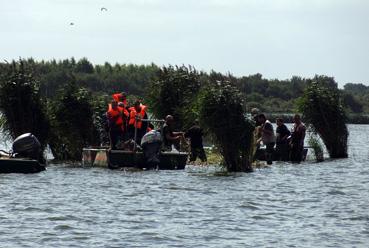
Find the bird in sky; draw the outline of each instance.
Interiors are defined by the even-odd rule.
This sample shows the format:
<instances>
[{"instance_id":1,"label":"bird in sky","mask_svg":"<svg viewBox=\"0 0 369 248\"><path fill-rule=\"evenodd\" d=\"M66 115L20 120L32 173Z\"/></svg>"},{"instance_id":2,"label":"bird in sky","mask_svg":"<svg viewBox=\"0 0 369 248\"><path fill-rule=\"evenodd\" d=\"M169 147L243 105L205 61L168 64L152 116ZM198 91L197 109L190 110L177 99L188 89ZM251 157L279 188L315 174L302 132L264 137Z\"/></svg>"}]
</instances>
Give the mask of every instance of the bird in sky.
<instances>
[{"instance_id":1,"label":"bird in sky","mask_svg":"<svg viewBox=\"0 0 369 248\"><path fill-rule=\"evenodd\" d=\"M101 7L101 11L107 11L107 8L103 7Z\"/></svg>"},{"instance_id":2,"label":"bird in sky","mask_svg":"<svg viewBox=\"0 0 369 248\"><path fill-rule=\"evenodd\" d=\"M72 22L68 25L73 26L75 24Z\"/></svg>"}]
</instances>

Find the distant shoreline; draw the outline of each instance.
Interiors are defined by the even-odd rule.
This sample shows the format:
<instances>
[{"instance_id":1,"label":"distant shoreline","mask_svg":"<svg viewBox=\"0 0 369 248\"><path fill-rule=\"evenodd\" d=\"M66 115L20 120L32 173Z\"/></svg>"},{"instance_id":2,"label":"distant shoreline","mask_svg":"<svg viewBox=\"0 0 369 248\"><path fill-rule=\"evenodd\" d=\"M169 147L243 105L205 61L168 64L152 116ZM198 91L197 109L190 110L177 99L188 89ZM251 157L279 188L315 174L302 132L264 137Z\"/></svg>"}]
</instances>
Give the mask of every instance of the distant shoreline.
<instances>
[{"instance_id":1,"label":"distant shoreline","mask_svg":"<svg viewBox=\"0 0 369 248\"><path fill-rule=\"evenodd\" d=\"M369 114L347 114L347 119L348 117L347 124L369 124ZM276 118L283 118L284 122L287 123L293 123L293 118L294 114L292 113L264 113L271 122L275 122L276 120Z\"/></svg>"}]
</instances>

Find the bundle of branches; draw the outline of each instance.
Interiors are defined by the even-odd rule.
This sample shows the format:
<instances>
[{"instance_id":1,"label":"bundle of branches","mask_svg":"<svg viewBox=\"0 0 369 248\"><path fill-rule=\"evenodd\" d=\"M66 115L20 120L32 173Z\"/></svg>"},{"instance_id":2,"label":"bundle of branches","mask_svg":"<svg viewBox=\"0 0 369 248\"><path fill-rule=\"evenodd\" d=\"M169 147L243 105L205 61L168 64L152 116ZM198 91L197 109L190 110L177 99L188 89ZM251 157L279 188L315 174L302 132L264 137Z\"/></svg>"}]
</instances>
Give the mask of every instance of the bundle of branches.
<instances>
[{"instance_id":1,"label":"bundle of branches","mask_svg":"<svg viewBox=\"0 0 369 248\"><path fill-rule=\"evenodd\" d=\"M56 159L69 160L77 161L81 159L82 149L83 147L91 145L98 145L100 142L98 133L94 125L93 114L93 107L90 101L91 97L90 93L85 89L77 87L74 82L69 82L66 87L61 90L56 98L51 104L49 109L52 128L50 143L50 147Z\"/></svg>"},{"instance_id":2,"label":"bundle of branches","mask_svg":"<svg viewBox=\"0 0 369 248\"><path fill-rule=\"evenodd\" d=\"M94 132L97 132L97 137L96 144L98 140L102 145L109 145L108 125L106 113L108 107L108 103L112 100L111 99L109 95L95 95L97 94L93 95L93 101L91 102L93 109L93 120Z\"/></svg>"},{"instance_id":3,"label":"bundle of branches","mask_svg":"<svg viewBox=\"0 0 369 248\"><path fill-rule=\"evenodd\" d=\"M214 141L218 144L221 153L224 159L225 165L228 171L236 172L239 171L252 171L251 162L252 164L253 137L254 125L251 121L245 118L244 103L240 92L228 81L218 81L204 89L200 109L200 119L203 125L213 137Z\"/></svg>"},{"instance_id":4,"label":"bundle of branches","mask_svg":"<svg viewBox=\"0 0 369 248\"><path fill-rule=\"evenodd\" d=\"M316 76L313 81L311 81L305 91L303 96L300 100L299 109L303 114L304 118L307 123L312 125L314 131L318 133L325 145L331 158L347 158L347 146L348 132L346 124L347 118L342 103L340 93L333 78L322 76Z\"/></svg>"},{"instance_id":5,"label":"bundle of branches","mask_svg":"<svg viewBox=\"0 0 369 248\"><path fill-rule=\"evenodd\" d=\"M321 162L324 161L324 157L322 145L317 134L314 134L310 136L308 142L309 145L313 150L314 155L317 162Z\"/></svg>"},{"instance_id":6,"label":"bundle of branches","mask_svg":"<svg viewBox=\"0 0 369 248\"><path fill-rule=\"evenodd\" d=\"M34 79L32 71L32 67L28 65L26 61L20 60L17 62L14 61L10 64L6 64L2 65L2 72L0 80L0 109L3 114L1 124L1 128L14 139L19 135L30 132L36 136L44 148L46 147L49 130L49 123L40 93L39 88L39 82Z\"/></svg>"},{"instance_id":7,"label":"bundle of branches","mask_svg":"<svg viewBox=\"0 0 369 248\"><path fill-rule=\"evenodd\" d=\"M158 80L151 83L147 93L149 102L149 108L157 118L163 118L169 114L173 115L176 121L177 128L185 128L192 124L197 115L195 105L197 97L201 87L201 73L198 73L192 66L186 67L185 66L177 67L170 66L161 68L158 73Z\"/></svg>"}]
</instances>

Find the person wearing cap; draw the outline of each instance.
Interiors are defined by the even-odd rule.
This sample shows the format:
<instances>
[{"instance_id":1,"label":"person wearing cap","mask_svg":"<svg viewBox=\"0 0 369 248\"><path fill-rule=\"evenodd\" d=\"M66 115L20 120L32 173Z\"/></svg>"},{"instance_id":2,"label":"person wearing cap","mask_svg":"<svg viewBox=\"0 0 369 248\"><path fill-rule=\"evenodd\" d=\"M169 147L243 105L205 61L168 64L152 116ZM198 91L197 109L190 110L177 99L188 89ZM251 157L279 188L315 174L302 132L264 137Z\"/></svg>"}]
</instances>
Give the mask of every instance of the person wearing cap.
<instances>
[{"instance_id":1,"label":"person wearing cap","mask_svg":"<svg viewBox=\"0 0 369 248\"><path fill-rule=\"evenodd\" d=\"M123 107L127 107L127 103L126 94L125 92L120 92L122 93L116 93L112 95L113 100L115 100L118 104L118 106Z\"/></svg>"}]
</instances>

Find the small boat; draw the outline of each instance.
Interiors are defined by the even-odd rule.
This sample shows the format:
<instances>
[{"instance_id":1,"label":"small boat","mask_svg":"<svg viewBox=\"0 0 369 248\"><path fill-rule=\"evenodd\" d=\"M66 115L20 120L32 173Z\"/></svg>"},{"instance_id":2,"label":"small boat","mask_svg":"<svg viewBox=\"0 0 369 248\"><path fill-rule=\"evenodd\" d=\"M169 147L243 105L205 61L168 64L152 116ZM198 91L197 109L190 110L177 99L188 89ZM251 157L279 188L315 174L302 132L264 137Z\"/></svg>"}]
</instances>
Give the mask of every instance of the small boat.
<instances>
[{"instance_id":1,"label":"small boat","mask_svg":"<svg viewBox=\"0 0 369 248\"><path fill-rule=\"evenodd\" d=\"M151 164L147 162L144 156L144 153L140 151L114 150L107 148L84 148L82 155L82 165L87 166L106 167L112 169L116 169L126 167L130 167L142 169L151 169L153 168ZM187 152L165 152L161 151L159 155L159 160L158 169L163 170L181 170L185 169L186 164L188 156Z\"/></svg>"},{"instance_id":2,"label":"small boat","mask_svg":"<svg viewBox=\"0 0 369 248\"><path fill-rule=\"evenodd\" d=\"M141 150L139 150L136 142L137 138L137 129L135 129L134 139L132 140L133 144L133 150L113 150L106 147L88 148L84 148L82 154L82 165L107 167L111 169L115 169L125 167L132 167L142 169L178 170L182 170L185 169L188 156L188 152L181 152L176 150L168 151L161 151L162 139L161 132L153 130L145 134L141 141ZM154 122L163 124L165 120L145 119L141 119L142 122Z\"/></svg>"},{"instance_id":3,"label":"small boat","mask_svg":"<svg viewBox=\"0 0 369 248\"><path fill-rule=\"evenodd\" d=\"M267 149L263 148L261 148L256 151L255 158L260 161L266 161L265 150ZM308 150L309 147L304 147L302 157L302 161L305 161L307 156ZM276 157L277 157L275 150L274 151L274 152L272 156L273 160L272 158L273 161L277 161Z\"/></svg>"},{"instance_id":4,"label":"small boat","mask_svg":"<svg viewBox=\"0 0 369 248\"><path fill-rule=\"evenodd\" d=\"M12 152L0 151L0 173L35 173L40 172L45 170L46 161L43 157L40 143L36 137L30 133L25 134L21 135L14 140L12 147Z\"/></svg>"}]
</instances>

